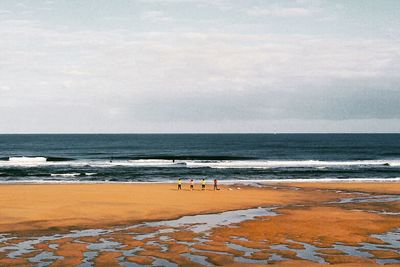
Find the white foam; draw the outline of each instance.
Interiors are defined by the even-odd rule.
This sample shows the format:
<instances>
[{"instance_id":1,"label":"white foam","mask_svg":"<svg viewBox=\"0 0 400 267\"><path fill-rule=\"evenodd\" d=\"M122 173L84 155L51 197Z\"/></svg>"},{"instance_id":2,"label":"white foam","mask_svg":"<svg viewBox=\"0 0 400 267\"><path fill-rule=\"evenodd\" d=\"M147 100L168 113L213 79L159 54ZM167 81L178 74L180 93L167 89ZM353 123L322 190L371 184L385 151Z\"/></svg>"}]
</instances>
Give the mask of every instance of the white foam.
<instances>
[{"instance_id":1,"label":"white foam","mask_svg":"<svg viewBox=\"0 0 400 267\"><path fill-rule=\"evenodd\" d=\"M262 160L254 160L250 161L222 161L212 162L190 161L187 162L187 166L197 168L201 167L220 168L245 168L264 169L286 167L286 168L295 167L306 167L317 168L321 169L329 167L335 167L358 166L377 166L387 164L391 166L400 166L400 160L366 160L344 161L330 161L308 160L301 160L297 161L293 160L281 161L270 160L272 161Z\"/></svg>"},{"instance_id":2,"label":"white foam","mask_svg":"<svg viewBox=\"0 0 400 267\"><path fill-rule=\"evenodd\" d=\"M218 180L218 185L227 185L238 184L258 187L263 184L278 183L287 183L308 182L312 183L331 182L345 183L358 182L400 182L400 177L395 177L393 178L348 178L344 179L334 178L326 178L304 179L256 179L242 180L240 179L236 180L232 179L228 180ZM102 181L70 180L64 180L60 181L41 179L37 179L33 180L18 180L0 181L0 184L71 184L69 183L78 184L176 184L176 180L168 180L146 181ZM207 185L211 186L213 179L206 179Z\"/></svg>"},{"instance_id":3,"label":"white foam","mask_svg":"<svg viewBox=\"0 0 400 267\"><path fill-rule=\"evenodd\" d=\"M374 166L382 166L387 165L388 168L400 166L400 160L390 159L392 160L364 160L342 161L299 160L220 160L216 161L194 160L176 160L174 163L172 160L152 159L126 160L86 160L64 161L49 161L44 157L10 157L9 161L0 161L0 167L5 166L48 166L62 166L83 167L87 166L100 168L119 167L117 166L130 167L158 167L205 168L228 169L261 169L284 168L310 168L323 169L335 167Z\"/></svg>"},{"instance_id":4,"label":"white foam","mask_svg":"<svg viewBox=\"0 0 400 267\"><path fill-rule=\"evenodd\" d=\"M95 167L111 167L115 166L138 167L177 167L200 168L211 168L226 169L230 168L255 169L286 168L294 168L307 167L321 169L332 167L371 166L382 166L386 164L390 166L400 166L400 160L365 160L343 161L330 161L308 160L225 160L215 161L193 160L177 160L174 162L171 160L149 159L140 159L138 160L114 161L110 162L106 161L93 161L86 163L89 165Z\"/></svg>"},{"instance_id":5,"label":"white foam","mask_svg":"<svg viewBox=\"0 0 400 267\"><path fill-rule=\"evenodd\" d=\"M235 179L227 180L219 180L218 183L220 184L224 184L228 185L233 184L241 184L248 185L268 183L282 183L305 182L317 183L324 182L338 182L342 183L361 182L400 182L400 177L395 177L393 178L348 178L344 179L334 178L322 178L300 179L262 179L256 180L258 179L244 180L233 180Z\"/></svg>"},{"instance_id":6,"label":"white foam","mask_svg":"<svg viewBox=\"0 0 400 267\"><path fill-rule=\"evenodd\" d=\"M51 177L75 177L80 175L80 173L63 173L59 174L51 174Z\"/></svg>"},{"instance_id":7,"label":"white foam","mask_svg":"<svg viewBox=\"0 0 400 267\"><path fill-rule=\"evenodd\" d=\"M43 157L27 157L24 156L20 157L10 157L7 163L7 160L5 163L9 165L22 165L27 166L44 164L47 162L47 158Z\"/></svg>"},{"instance_id":8,"label":"white foam","mask_svg":"<svg viewBox=\"0 0 400 267\"><path fill-rule=\"evenodd\" d=\"M47 157L10 157L8 161L0 161L0 167L25 167L48 166L63 166L82 167L90 165L93 161L82 160L72 161L47 161ZM101 161L101 166L102 166L106 164L110 165L108 163L104 163L104 161Z\"/></svg>"},{"instance_id":9,"label":"white foam","mask_svg":"<svg viewBox=\"0 0 400 267\"><path fill-rule=\"evenodd\" d=\"M148 159L141 159L137 160L128 160L128 162L126 162L130 165L141 166L167 166L169 167L176 164L174 161L170 160L149 159Z\"/></svg>"},{"instance_id":10,"label":"white foam","mask_svg":"<svg viewBox=\"0 0 400 267\"><path fill-rule=\"evenodd\" d=\"M21 157L11 157L9 158L9 162L46 162L47 160L47 158L43 157L27 157L23 156Z\"/></svg>"}]
</instances>

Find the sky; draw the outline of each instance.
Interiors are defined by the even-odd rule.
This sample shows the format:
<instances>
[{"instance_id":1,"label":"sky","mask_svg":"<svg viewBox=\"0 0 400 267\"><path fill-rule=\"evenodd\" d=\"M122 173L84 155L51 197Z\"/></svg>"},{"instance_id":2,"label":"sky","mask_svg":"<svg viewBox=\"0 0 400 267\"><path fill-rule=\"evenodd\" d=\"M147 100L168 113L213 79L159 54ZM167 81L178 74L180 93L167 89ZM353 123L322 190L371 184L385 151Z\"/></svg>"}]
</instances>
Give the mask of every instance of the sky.
<instances>
[{"instance_id":1,"label":"sky","mask_svg":"<svg viewBox=\"0 0 400 267\"><path fill-rule=\"evenodd\" d=\"M157 133L294 132L400 132L400 1L394 0L292 0L288 1L244 0L78 0L0 0L0 133Z\"/></svg>"}]
</instances>

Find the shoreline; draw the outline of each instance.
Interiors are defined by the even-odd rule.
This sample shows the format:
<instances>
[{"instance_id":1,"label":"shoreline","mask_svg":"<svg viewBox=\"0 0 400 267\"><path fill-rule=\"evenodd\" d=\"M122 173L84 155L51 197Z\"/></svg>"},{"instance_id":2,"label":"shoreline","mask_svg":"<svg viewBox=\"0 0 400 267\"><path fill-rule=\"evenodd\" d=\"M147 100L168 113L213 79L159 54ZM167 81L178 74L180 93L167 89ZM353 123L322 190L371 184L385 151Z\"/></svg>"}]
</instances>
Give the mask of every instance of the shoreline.
<instances>
[{"instance_id":1,"label":"shoreline","mask_svg":"<svg viewBox=\"0 0 400 267\"><path fill-rule=\"evenodd\" d=\"M248 186L259 184L275 184L284 183L288 184L293 183L348 183L352 182L361 183L400 183L400 176L395 178L355 178L341 179L337 178L307 179L265 179L235 180L218 180L218 184L225 185L242 184ZM22 185L49 184L118 184L176 184L177 180L149 181L92 181L80 180L82 181L72 180L69 181L65 180L58 181L52 180L47 181L45 180L13 180L11 181L0 181L0 185ZM212 179L208 179L208 185L211 185ZM185 179L182 181L187 181L190 179Z\"/></svg>"}]
</instances>

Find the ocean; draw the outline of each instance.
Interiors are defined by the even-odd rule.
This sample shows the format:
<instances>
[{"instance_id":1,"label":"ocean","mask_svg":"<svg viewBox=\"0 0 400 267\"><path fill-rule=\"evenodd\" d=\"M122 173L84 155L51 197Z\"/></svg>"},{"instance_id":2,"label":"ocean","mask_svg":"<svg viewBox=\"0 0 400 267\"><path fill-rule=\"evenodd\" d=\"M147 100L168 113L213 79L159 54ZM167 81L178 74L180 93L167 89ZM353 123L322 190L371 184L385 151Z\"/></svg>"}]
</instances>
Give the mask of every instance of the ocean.
<instances>
[{"instance_id":1,"label":"ocean","mask_svg":"<svg viewBox=\"0 0 400 267\"><path fill-rule=\"evenodd\" d=\"M166 182L175 181L179 178L186 179L218 179L222 181L244 180L249 181L274 180L319 180L354 179L377 180L400 180L400 134L33 134L13 135L0 135L0 183L31 182L35 183L52 182Z\"/></svg>"}]
</instances>

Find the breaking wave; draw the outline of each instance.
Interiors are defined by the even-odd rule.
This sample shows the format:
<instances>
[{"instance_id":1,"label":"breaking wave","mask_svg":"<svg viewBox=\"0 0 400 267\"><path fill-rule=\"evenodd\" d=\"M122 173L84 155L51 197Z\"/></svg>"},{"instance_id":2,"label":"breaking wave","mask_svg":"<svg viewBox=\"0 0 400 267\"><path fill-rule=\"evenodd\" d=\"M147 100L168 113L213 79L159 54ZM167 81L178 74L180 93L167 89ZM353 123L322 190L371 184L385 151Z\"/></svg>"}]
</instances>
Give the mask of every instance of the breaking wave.
<instances>
[{"instance_id":1,"label":"breaking wave","mask_svg":"<svg viewBox=\"0 0 400 267\"><path fill-rule=\"evenodd\" d=\"M84 167L94 167L98 168L115 167L154 167L161 168L165 167L202 168L235 169L260 169L283 168L314 168L318 169L354 167L367 167L371 166L390 167L400 167L400 160L364 160L342 161L303 160L220 160L212 159L205 160L151 159L130 159L126 160L111 158L108 160L80 160L68 158L56 157L23 157L9 157L8 160L0 160L0 167L24 167L47 166L61 166Z\"/></svg>"},{"instance_id":2,"label":"breaking wave","mask_svg":"<svg viewBox=\"0 0 400 267\"><path fill-rule=\"evenodd\" d=\"M82 174L80 173L67 173L53 174L53 173L49 176L54 177L74 177L79 176Z\"/></svg>"},{"instance_id":3,"label":"breaking wave","mask_svg":"<svg viewBox=\"0 0 400 267\"><path fill-rule=\"evenodd\" d=\"M7 160L11 163L14 163L19 164L17 163L30 164L45 163L47 160L47 158L43 157L27 157L23 156L21 157L11 157Z\"/></svg>"}]
</instances>

